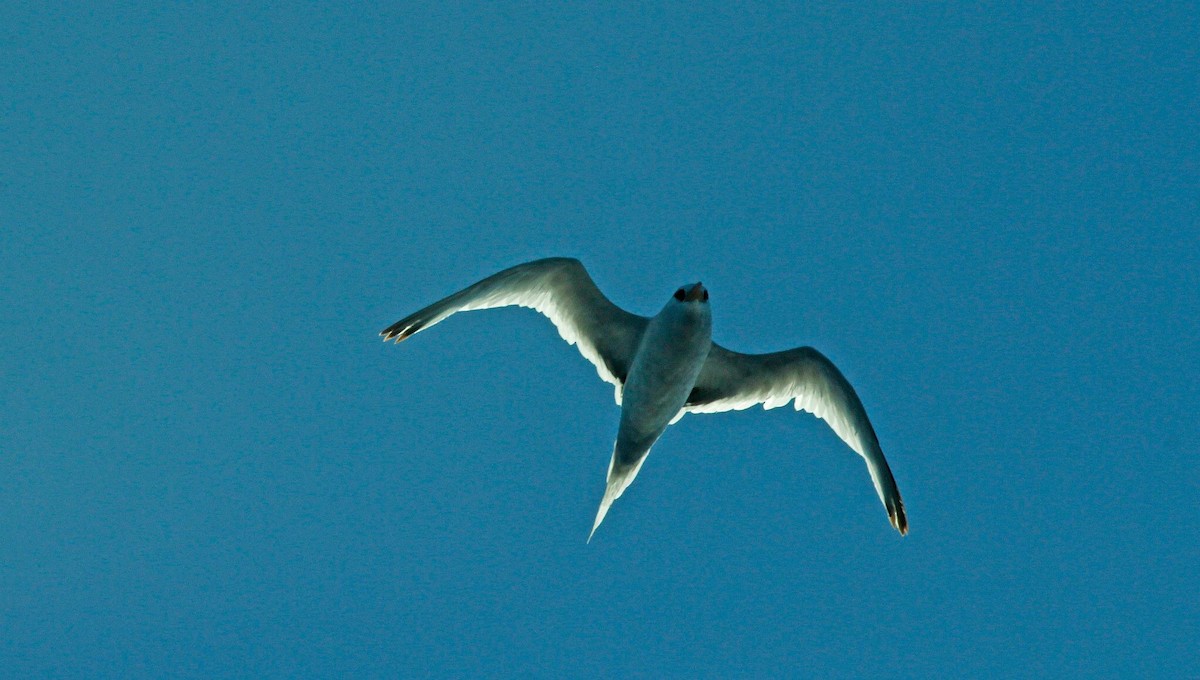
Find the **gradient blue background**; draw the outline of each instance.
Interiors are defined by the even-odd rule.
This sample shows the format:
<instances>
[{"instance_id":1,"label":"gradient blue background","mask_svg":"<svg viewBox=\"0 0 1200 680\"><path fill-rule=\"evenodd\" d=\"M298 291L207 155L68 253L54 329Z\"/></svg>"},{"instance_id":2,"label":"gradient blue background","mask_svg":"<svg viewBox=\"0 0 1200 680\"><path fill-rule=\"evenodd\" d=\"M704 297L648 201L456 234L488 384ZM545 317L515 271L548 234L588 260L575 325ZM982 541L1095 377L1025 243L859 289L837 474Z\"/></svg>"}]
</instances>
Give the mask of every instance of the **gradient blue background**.
<instances>
[{"instance_id":1,"label":"gradient blue background","mask_svg":"<svg viewBox=\"0 0 1200 680\"><path fill-rule=\"evenodd\" d=\"M1200 20L1195 4L1089 3L1094 7L754 5L356 7L311 3L270 10L211 4L183 7L94 5L68 14L6 5L0 12L0 343L0 660L11 677L777 676L850 677L1194 677L1199 675L1200 443L1200 161ZM711 290L716 340L746 352L813 344L839 364L866 403L907 503L913 532L903 540L890 528L861 462L818 420L786 409L688 417L669 431L590 545L586 545L618 421L611 390L543 318L521 309L462 315L399 346L380 344L377 331L404 315L505 266L553 254L579 257L616 304L652 315L680 283L701 279Z\"/></svg>"}]
</instances>

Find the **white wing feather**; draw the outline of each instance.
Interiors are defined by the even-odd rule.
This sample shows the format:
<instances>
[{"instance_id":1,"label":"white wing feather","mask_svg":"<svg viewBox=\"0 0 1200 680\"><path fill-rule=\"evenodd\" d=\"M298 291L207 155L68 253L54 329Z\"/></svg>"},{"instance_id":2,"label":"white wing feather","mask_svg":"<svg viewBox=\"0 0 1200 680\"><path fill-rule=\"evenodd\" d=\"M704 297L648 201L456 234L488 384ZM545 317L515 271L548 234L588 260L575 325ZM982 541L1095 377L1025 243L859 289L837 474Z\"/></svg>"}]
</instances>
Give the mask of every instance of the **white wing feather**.
<instances>
[{"instance_id":1,"label":"white wing feather","mask_svg":"<svg viewBox=\"0 0 1200 680\"><path fill-rule=\"evenodd\" d=\"M399 321L381 332L384 339L399 342L438 323L457 312L494 308L513 305L535 309L551 320L564 340L577 347L582 355L595 366L600 377L615 386L615 399L620 405L622 388L648 319L622 310L603 295L578 260L567 258L550 258L522 264L500 272L425 308Z\"/></svg>"},{"instance_id":2,"label":"white wing feather","mask_svg":"<svg viewBox=\"0 0 1200 680\"><path fill-rule=\"evenodd\" d=\"M823 355L808 346L770 354L748 355L730 351L714 343L684 411L695 413L710 413L745 409L760 403L767 409L776 408L793 401L796 409L809 412L824 420L843 441L866 461L876 491L888 512L891 523L903 535L907 533L908 527L904 505L894 479L860 399L839 370Z\"/></svg>"}]
</instances>

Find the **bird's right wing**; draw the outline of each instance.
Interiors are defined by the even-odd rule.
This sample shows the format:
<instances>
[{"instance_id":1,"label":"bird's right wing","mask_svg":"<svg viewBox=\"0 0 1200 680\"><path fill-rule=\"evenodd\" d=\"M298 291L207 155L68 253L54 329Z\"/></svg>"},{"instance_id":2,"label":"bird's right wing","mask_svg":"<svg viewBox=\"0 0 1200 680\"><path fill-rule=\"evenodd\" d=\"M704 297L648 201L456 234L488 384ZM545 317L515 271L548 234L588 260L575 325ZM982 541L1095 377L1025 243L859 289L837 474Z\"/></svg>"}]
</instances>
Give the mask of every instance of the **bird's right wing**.
<instances>
[{"instance_id":1,"label":"bird's right wing","mask_svg":"<svg viewBox=\"0 0 1200 680\"><path fill-rule=\"evenodd\" d=\"M761 403L766 410L794 402L796 410L805 410L824 420L841 439L865 460L877 494L887 510L891 524L902 536L908 532L908 522L900 493L864 407L851 385L833 363L815 349L806 347L766 354L741 354L714 343L683 411L695 413L711 413L745 409Z\"/></svg>"},{"instance_id":2,"label":"bird's right wing","mask_svg":"<svg viewBox=\"0 0 1200 680\"><path fill-rule=\"evenodd\" d=\"M550 258L526 263L502 271L398 321L381 332L384 339L399 342L459 312L515 305L535 309L550 319L567 342L578 347L580 353L594 365L602 379L614 385L616 402L620 404L622 388L649 319L625 311L608 300L601 292L578 260L567 258Z\"/></svg>"}]
</instances>

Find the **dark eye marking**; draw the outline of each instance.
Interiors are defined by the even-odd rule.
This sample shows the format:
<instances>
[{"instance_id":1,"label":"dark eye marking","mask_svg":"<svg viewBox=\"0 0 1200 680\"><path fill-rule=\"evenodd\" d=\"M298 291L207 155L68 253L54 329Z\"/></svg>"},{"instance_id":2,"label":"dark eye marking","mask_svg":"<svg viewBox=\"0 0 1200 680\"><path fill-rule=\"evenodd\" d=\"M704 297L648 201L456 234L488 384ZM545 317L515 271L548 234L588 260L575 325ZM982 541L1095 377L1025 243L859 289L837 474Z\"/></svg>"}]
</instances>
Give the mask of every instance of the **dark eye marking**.
<instances>
[{"instance_id":1,"label":"dark eye marking","mask_svg":"<svg viewBox=\"0 0 1200 680\"><path fill-rule=\"evenodd\" d=\"M685 292L683 288L679 288L674 294L674 298L679 301L685 301Z\"/></svg>"},{"instance_id":2,"label":"dark eye marking","mask_svg":"<svg viewBox=\"0 0 1200 680\"><path fill-rule=\"evenodd\" d=\"M709 294L707 290L704 290L702 296L702 301L707 302L709 298Z\"/></svg>"}]
</instances>

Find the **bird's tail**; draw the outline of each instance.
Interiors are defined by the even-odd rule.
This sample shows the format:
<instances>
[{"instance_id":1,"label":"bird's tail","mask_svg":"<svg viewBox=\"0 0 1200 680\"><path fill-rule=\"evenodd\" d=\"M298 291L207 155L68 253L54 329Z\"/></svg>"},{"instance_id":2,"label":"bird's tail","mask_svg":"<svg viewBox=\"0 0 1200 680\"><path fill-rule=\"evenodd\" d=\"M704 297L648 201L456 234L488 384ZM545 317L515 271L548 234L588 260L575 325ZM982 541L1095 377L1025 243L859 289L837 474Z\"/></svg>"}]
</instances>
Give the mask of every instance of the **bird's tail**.
<instances>
[{"instance_id":1,"label":"bird's tail","mask_svg":"<svg viewBox=\"0 0 1200 680\"><path fill-rule=\"evenodd\" d=\"M634 463L617 466L616 461L616 449L610 462L607 478L607 486L599 507L592 529L587 539L589 543L596 530L602 522L614 501L621 496L624 491L632 482L640 470L647 456L643 455Z\"/></svg>"}]
</instances>

